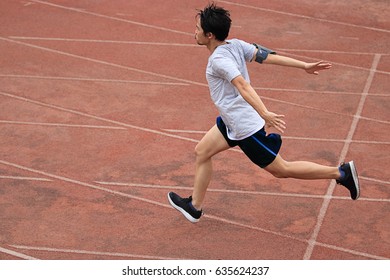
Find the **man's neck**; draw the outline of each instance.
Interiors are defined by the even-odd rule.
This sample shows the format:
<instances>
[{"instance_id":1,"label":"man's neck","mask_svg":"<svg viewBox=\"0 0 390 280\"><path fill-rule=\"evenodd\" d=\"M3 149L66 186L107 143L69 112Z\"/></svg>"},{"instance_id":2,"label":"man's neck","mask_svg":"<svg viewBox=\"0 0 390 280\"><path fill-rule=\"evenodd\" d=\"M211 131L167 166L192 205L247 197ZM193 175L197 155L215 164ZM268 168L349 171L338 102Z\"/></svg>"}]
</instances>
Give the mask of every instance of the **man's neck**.
<instances>
[{"instance_id":1,"label":"man's neck","mask_svg":"<svg viewBox=\"0 0 390 280\"><path fill-rule=\"evenodd\" d=\"M211 55L214 52L217 47L223 45L227 44L227 42L225 41L212 40L207 46L208 50L209 49Z\"/></svg>"}]
</instances>

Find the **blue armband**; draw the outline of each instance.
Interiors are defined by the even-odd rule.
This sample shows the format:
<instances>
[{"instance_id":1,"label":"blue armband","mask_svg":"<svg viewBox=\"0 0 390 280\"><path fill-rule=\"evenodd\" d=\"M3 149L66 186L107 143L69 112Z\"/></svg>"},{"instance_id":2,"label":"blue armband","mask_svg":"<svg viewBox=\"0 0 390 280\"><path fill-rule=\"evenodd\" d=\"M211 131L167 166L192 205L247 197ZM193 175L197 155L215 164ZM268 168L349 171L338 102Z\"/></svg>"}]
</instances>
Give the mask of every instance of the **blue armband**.
<instances>
[{"instance_id":1,"label":"blue armband","mask_svg":"<svg viewBox=\"0 0 390 280\"><path fill-rule=\"evenodd\" d=\"M267 58L269 54L276 54L276 52L262 46L255 43L252 44L258 49L256 56L255 61L259 63L261 63Z\"/></svg>"}]
</instances>

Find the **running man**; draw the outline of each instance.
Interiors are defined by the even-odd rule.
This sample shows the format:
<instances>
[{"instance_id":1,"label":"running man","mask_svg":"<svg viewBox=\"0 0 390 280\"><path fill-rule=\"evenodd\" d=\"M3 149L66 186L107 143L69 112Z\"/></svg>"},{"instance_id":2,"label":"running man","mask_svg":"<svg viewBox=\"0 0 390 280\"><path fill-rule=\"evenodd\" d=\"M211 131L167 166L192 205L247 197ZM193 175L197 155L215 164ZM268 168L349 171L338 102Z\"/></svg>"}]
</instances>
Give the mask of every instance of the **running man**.
<instances>
[{"instance_id":1,"label":"running man","mask_svg":"<svg viewBox=\"0 0 390 280\"><path fill-rule=\"evenodd\" d=\"M196 42L207 47L210 52L206 74L212 100L220 113L215 125L209 130L195 148L196 158L196 167L193 191L191 197L183 198L173 192L168 193L168 199L171 205L180 212L191 222L198 222L203 213L202 206L212 173L212 157L221 152L238 145L249 159L254 163L278 178L315 179L335 179L337 183L343 185L348 189L353 200L358 199L360 193L357 172L353 161L342 164L338 167L331 167L305 161L296 161L290 162L283 159L279 153L282 142L280 134L266 134L265 127L273 127L281 133L286 129L284 116L268 111L261 99L251 85L246 63L254 61L261 63L292 67L304 70L309 74L319 75L319 71L331 68L331 64L323 61L308 63L284 56L278 55L274 52L257 44L251 44L237 39L227 40L231 24L230 12L214 4L210 4L199 12L196 17L197 21L195 35Z\"/></svg>"}]
</instances>

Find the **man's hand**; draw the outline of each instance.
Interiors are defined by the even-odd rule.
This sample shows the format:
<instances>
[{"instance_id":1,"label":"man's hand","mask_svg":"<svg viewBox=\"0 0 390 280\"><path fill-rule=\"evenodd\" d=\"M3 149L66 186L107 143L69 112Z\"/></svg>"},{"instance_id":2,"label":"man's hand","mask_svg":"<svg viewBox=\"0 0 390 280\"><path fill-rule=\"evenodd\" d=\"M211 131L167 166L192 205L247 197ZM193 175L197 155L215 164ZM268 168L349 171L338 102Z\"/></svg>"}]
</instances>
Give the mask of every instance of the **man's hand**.
<instances>
[{"instance_id":1,"label":"man's hand","mask_svg":"<svg viewBox=\"0 0 390 280\"><path fill-rule=\"evenodd\" d=\"M272 112L267 111L269 112L266 113L262 116L266 123L266 127L273 127L279 131L279 132L284 133L284 131L286 128L286 124L284 120L282 119L286 116L282 115L278 115Z\"/></svg>"},{"instance_id":2,"label":"man's hand","mask_svg":"<svg viewBox=\"0 0 390 280\"><path fill-rule=\"evenodd\" d=\"M305 67L305 71L309 74L319 75L319 71L328 69L332 67L331 63L326 62L322 61L318 61L320 62L312 63L306 63Z\"/></svg>"}]
</instances>

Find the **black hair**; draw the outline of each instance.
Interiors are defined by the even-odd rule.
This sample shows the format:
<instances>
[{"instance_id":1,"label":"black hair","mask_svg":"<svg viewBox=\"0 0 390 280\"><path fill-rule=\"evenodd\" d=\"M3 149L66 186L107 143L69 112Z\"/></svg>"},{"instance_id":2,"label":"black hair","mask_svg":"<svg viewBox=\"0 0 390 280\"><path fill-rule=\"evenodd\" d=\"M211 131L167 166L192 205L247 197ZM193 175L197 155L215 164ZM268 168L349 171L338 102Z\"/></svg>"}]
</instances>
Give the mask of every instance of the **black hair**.
<instances>
[{"instance_id":1,"label":"black hair","mask_svg":"<svg viewBox=\"0 0 390 280\"><path fill-rule=\"evenodd\" d=\"M216 39L220 41L224 41L228 37L232 21L230 17L230 12L224 9L225 8L217 7L215 3L211 3L202 10L196 15L200 17L200 23L203 30L204 34L211 33L215 35Z\"/></svg>"}]
</instances>

